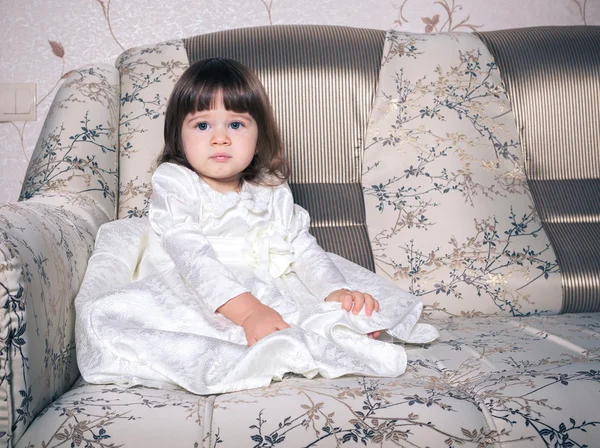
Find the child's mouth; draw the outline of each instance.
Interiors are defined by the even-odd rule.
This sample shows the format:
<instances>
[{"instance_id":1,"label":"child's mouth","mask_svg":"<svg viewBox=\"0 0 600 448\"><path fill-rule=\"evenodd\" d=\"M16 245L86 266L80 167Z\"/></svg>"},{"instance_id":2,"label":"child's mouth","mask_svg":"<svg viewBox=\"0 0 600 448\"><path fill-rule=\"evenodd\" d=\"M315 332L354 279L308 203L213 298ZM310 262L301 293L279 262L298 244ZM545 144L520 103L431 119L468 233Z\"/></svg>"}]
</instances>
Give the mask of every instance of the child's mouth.
<instances>
[{"instance_id":1,"label":"child's mouth","mask_svg":"<svg viewBox=\"0 0 600 448\"><path fill-rule=\"evenodd\" d=\"M219 153L212 156L210 158L218 162L223 162L228 160L232 157L230 155L226 154Z\"/></svg>"}]
</instances>

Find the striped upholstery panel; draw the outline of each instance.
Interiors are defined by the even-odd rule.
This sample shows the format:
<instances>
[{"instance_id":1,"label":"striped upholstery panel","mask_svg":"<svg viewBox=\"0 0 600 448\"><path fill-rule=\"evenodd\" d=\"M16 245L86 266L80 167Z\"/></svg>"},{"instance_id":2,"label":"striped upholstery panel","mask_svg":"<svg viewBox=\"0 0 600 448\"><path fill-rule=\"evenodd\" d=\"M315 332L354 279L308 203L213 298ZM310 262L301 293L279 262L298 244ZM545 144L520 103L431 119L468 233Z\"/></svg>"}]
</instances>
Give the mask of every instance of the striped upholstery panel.
<instances>
[{"instance_id":1,"label":"striped upholstery panel","mask_svg":"<svg viewBox=\"0 0 600 448\"><path fill-rule=\"evenodd\" d=\"M600 311L600 27L543 27L476 33L486 44L494 56L510 97L522 144L527 174L536 206L553 245L563 274L563 312Z\"/></svg>"},{"instance_id":2,"label":"striped upholstery panel","mask_svg":"<svg viewBox=\"0 0 600 448\"><path fill-rule=\"evenodd\" d=\"M364 203L360 180L364 145L363 138L377 82L385 32L381 30L373 30L344 27L309 25L287 25L237 29L197 36L185 41L191 64L205 57L230 57L248 65L257 73L270 97L280 128L292 170L290 185L298 203L308 210L313 218L311 230L325 249L339 254L374 271L374 264L365 222Z\"/></svg>"},{"instance_id":3,"label":"striped upholstery panel","mask_svg":"<svg viewBox=\"0 0 600 448\"><path fill-rule=\"evenodd\" d=\"M349 259L369 269L374 270L374 260L366 225L366 219L362 188L358 183L334 184L316 183L318 184L291 183L290 186L296 202L300 204L315 204L311 211L311 219L313 223L311 232L319 242L326 242L327 250ZM315 226L314 222L320 224Z\"/></svg>"}]
</instances>

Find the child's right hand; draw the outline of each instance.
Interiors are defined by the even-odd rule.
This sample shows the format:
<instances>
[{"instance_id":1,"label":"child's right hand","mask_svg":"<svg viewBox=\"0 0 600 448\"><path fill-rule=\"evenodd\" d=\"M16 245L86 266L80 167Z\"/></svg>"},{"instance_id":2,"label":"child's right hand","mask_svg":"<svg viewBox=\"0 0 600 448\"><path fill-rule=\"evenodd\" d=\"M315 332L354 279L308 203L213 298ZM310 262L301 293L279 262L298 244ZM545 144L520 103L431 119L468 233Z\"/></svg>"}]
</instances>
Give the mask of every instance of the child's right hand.
<instances>
[{"instance_id":1,"label":"child's right hand","mask_svg":"<svg viewBox=\"0 0 600 448\"><path fill-rule=\"evenodd\" d=\"M279 313L273 309L263 304L258 304L253 306L251 311L244 319L241 325L243 327L248 344L249 347L261 339L276 331L289 328L289 325L284 321Z\"/></svg>"},{"instance_id":2,"label":"child's right hand","mask_svg":"<svg viewBox=\"0 0 600 448\"><path fill-rule=\"evenodd\" d=\"M357 315L360 312L364 304L365 310L365 314L370 317L374 311L379 311L379 302L370 295L369 294L356 291L352 291L345 289L342 289L331 292L324 301L339 302L342 304L342 308L348 312L352 310L353 314ZM380 331L375 331L367 334L370 339L376 339L380 337L381 333Z\"/></svg>"},{"instance_id":3,"label":"child's right hand","mask_svg":"<svg viewBox=\"0 0 600 448\"><path fill-rule=\"evenodd\" d=\"M379 311L379 302L369 294L356 291L352 291L345 289L332 291L325 299L325 301L336 302L341 302L343 310L350 311L357 316L364 306L366 315L371 316L374 311Z\"/></svg>"}]
</instances>

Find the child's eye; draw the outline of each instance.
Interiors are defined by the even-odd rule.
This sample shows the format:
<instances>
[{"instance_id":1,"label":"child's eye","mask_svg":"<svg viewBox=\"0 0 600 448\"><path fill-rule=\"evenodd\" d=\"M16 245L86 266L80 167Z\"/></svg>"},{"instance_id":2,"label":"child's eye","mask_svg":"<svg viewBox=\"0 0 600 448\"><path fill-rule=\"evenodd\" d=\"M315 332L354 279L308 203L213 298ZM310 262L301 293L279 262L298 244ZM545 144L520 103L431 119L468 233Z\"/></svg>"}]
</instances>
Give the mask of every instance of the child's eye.
<instances>
[{"instance_id":1,"label":"child's eye","mask_svg":"<svg viewBox=\"0 0 600 448\"><path fill-rule=\"evenodd\" d=\"M196 126L199 130L203 130L201 131L207 130L208 126L208 123L204 122L198 122Z\"/></svg>"},{"instance_id":2,"label":"child's eye","mask_svg":"<svg viewBox=\"0 0 600 448\"><path fill-rule=\"evenodd\" d=\"M238 121L235 121L231 123L230 126L232 129L237 130L243 127L243 123L242 123Z\"/></svg>"}]
</instances>

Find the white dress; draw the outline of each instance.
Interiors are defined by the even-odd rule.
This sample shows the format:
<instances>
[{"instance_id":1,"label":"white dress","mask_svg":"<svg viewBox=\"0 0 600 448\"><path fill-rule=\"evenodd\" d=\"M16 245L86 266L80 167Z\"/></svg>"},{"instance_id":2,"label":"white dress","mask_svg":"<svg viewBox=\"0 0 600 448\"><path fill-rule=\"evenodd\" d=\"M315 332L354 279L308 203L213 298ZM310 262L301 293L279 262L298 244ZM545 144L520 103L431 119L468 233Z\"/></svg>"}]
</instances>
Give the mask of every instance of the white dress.
<instances>
[{"instance_id":1,"label":"white dress","mask_svg":"<svg viewBox=\"0 0 600 448\"><path fill-rule=\"evenodd\" d=\"M324 252L308 232L310 218L306 211L294 203L289 186L267 187L244 183L240 192L218 193L192 171L178 165L166 163L159 166L152 178L153 189L148 220L120 220L102 226L76 304L76 335L78 364L84 380L93 383L113 383L124 386L181 387L198 394L214 394L264 386L290 372L310 377L317 375L332 378L347 374L394 377L404 373L407 355L401 345L367 338L369 332L384 330L384 339L394 338L411 343L429 343L439 335L432 326L418 322L423 306L418 299L369 271L338 256ZM231 298L249 290L263 303L278 311L291 328L269 335L248 348L243 329L215 311ZM369 292L380 302L380 311L368 317L362 310L357 316L342 309L340 303L323 302L329 293L340 288Z\"/></svg>"}]
</instances>

